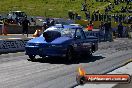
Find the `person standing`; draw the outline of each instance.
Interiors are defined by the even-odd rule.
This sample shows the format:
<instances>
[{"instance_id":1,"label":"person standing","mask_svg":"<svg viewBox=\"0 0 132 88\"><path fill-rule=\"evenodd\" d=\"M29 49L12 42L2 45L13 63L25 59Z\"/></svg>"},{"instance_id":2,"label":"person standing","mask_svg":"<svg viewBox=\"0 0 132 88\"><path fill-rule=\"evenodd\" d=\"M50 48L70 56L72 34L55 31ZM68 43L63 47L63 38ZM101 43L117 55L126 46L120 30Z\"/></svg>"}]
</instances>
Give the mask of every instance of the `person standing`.
<instances>
[{"instance_id":1,"label":"person standing","mask_svg":"<svg viewBox=\"0 0 132 88\"><path fill-rule=\"evenodd\" d=\"M22 26L23 30L22 29L23 36L26 32L28 38L28 27L30 24L30 22L27 18L26 16L22 22Z\"/></svg>"},{"instance_id":2,"label":"person standing","mask_svg":"<svg viewBox=\"0 0 132 88\"><path fill-rule=\"evenodd\" d=\"M123 26L121 21L118 26L118 37L121 38L123 37Z\"/></svg>"},{"instance_id":3,"label":"person standing","mask_svg":"<svg viewBox=\"0 0 132 88\"><path fill-rule=\"evenodd\" d=\"M90 31L94 30L93 29L93 25L94 26L91 20L90 22L87 26L87 30Z\"/></svg>"},{"instance_id":4,"label":"person standing","mask_svg":"<svg viewBox=\"0 0 132 88\"><path fill-rule=\"evenodd\" d=\"M8 26L7 28L8 24L7 22L4 22L2 26L2 33L3 35L7 35L7 34Z\"/></svg>"},{"instance_id":5,"label":"person standing","mask_svg":"<svg viewBox=\"0 0 132 88\"><path fill-rule=\"evenodd\" d=\"M31 26L35 26L36 24L36 22L32 17L30 23Z\"/></svg>"},{"instance_id":6,"label":"person standing","mask_svg":"<svg viewBox=\"0 0 132 88\"><path fill-rule=\"evenodd\" d=\"M42 27L42 31L45 31L48 27L46 22L45 21Z\"/></svg>"},{"instance_id":7,"label":"person standing","mask_svg":"<svg viewBox=\"0 0 132 88\"><path fill-rule=\"evenodd\" d=\"M86 20L90 20L90 12L86 11L85 12Z\"/></svg>"},{"instance_id":8,"label":"person standing","mask_svg":"<svg viewBox=\"0 0 132 88\"><path fill-rule=\"evenodd\" d=\"M106 22L104 25L104 32L105 30L104 39L106 41L111 41L112 40L111 37L111 30L110 32L111 28L111 23L110 22Z\"/></svg>"},{"instance_id":9,"label":"person standing","mask_svg":"<svg viewBox=\"0 0 132 88\"><path fill-rule=\"evenodd\" d=\"M99 27L101 31L104 29L104 23L102 21L101 24L100 23Z\"/></svg>"},{"instance_id":10,"label":"person standing","mask_svg":"<svg viewBox=\"0 0 132 88\"><path fill-rule=\"evenodd\" d=\"M104 23L102 21L101 24L99 26L99 40L100 42L102 38L104 41Z\"/></svg>"},{"instance_id":11,"label":"person standing","mask_svg":"<svg viewBox=\"0 0 132 88\"><path fill-rule=\"evenodd\" d=\"M55 20L53 19L51 19L50 24L50 26L54 26L55 24Z\"/></svg>"}]
</instances>

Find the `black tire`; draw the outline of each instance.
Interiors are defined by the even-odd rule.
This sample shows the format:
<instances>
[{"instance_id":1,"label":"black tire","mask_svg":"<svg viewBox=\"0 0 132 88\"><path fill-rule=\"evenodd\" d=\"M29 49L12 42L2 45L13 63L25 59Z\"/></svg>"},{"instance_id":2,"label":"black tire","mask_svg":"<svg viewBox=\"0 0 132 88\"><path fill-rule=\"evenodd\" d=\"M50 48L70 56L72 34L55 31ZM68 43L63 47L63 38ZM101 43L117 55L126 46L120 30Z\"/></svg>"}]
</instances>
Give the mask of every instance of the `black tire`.
<instances>
[{"instance_id":1,"label":"black tire","mask_svg":"<svg viewBox=\"0 0 132 88\"><path fill-rule=\"evenodd\" d=\"M80 55L85 59L86 59L92 56L92 50L90 48L89 51L85 52L84 52ZM81 56L80 58L82 59Z\"/></svg>"},{"instance_id":2,"label":"black tire","mask_svg":"<svg viewBox=\"0 0 132 88\"><path fill-rule=\"evenodd\" d=\"M88 53L87 54L88 57L91 57L92 55L92 51L93 53L92 49L89 49Z\"/></svg>"},{"instance_id":3,"label":"black tire","mask_svg":"<svg viewBox=\"0 0 132 88\"><path fill-rule=\"evenodd\" d=\"M29 55L29 59L27 60L34 61L35 61L35 55Z\"/></svg>"},{"instance_id":4,"label":"black tire","mask_svg":"<svg viewBox=\"0 0 132 88\"><path fill-rule=\"evenodd\" d=\"M43 56L42 59L43 59L47 58Z\"/></svg>"},{"instance_id":5,"label":"black tire","mask_svg":"<svg viewBox=\"0 0 132 88\"><path fill-rule=\"evenodd\" d=\"M66 57L67 60L68 58L68 61L72 61L75 57L73 48L71 47L70 46L67 50Z\"/></svg>"},{"instance_id":6,"label":"black tire","mask_svg":"<svg viewBox=\"0 0 132 88\"><path fill-rule=\"evenodd\" d=\"M95 52L95 45L92 45L92 52Z\"/></svg>"}]
</instances>

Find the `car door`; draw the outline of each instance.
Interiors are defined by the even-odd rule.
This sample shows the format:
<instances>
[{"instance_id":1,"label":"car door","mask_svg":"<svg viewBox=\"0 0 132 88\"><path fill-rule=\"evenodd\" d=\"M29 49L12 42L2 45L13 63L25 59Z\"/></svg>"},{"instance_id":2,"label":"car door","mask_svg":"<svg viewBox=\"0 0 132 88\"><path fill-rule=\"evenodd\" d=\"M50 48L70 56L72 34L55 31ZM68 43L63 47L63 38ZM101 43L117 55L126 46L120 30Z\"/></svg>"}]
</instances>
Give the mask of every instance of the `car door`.
<instances>
[{"instance_id":1,"label":"car door","mask_svg":"<svg viewBox=\"0 0 132 88\"><path fill-rule=\"evenodd\" d=\"M75 50L78 52L84 51L83 50L84 37L81 32L80 29L76 29L75 33L75 37L74 46L76 46Z\"/></svg>"},{"instance_id":2,"label":"car door","mask_svg":"<svg viewBox=\"0 0 132 88\"><path fill-rule=\"evenodd\" d=\"M82 47L84 52L89 52L92 48L92 42L93 40L92 39L88 39L85 35L84 31L82 30L80 30L80 31L83 36L83 42Z\"/></svg>"}]
</instances>

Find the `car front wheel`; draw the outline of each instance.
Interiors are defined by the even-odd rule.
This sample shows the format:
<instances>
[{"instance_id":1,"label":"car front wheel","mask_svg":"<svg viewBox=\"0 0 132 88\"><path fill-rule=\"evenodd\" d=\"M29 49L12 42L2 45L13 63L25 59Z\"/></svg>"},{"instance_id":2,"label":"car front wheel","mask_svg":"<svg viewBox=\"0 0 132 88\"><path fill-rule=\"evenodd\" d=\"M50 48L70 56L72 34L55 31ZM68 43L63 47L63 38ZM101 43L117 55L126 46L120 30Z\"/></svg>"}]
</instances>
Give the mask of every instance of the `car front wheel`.
<instances>
[{"instance_id":1,"label":"car front wheel","mask_svg":"<svg viewBox=\"0 0 132 88\"><path fill-rule=\"evenodd\" d=\"M35 59L35 55L29 55L29 59L27 60L34 61Z\"/></svg>"}]
</instances>

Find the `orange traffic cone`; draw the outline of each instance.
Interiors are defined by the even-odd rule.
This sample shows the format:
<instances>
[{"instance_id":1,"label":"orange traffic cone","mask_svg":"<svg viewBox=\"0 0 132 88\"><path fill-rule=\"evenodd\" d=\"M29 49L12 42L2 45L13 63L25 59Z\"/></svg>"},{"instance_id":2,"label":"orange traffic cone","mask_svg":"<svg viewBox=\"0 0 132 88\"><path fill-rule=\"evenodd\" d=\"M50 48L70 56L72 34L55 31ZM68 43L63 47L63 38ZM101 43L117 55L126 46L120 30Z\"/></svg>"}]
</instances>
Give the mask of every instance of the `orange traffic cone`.
<instances>
[{"instance_id":1,"label":"orange traffic cone","mask_svg":"<svg viewBox=\"0 0 132 88\"><path fill-rule=\"evenodd\" d=\"M37 29L33 35L33 37L39 37L41 34L41 30L39 29Z\"/></svg>"},{"instance_id":2,"label":"orange traffic cone","mask_svg":"<svg viewBox=\"0 0 132 88\"><path fill-rule=\"evenodd\" d=\"M33 35L33 37L37 37L37 29Z\"/></svg>"}]
</instances>

